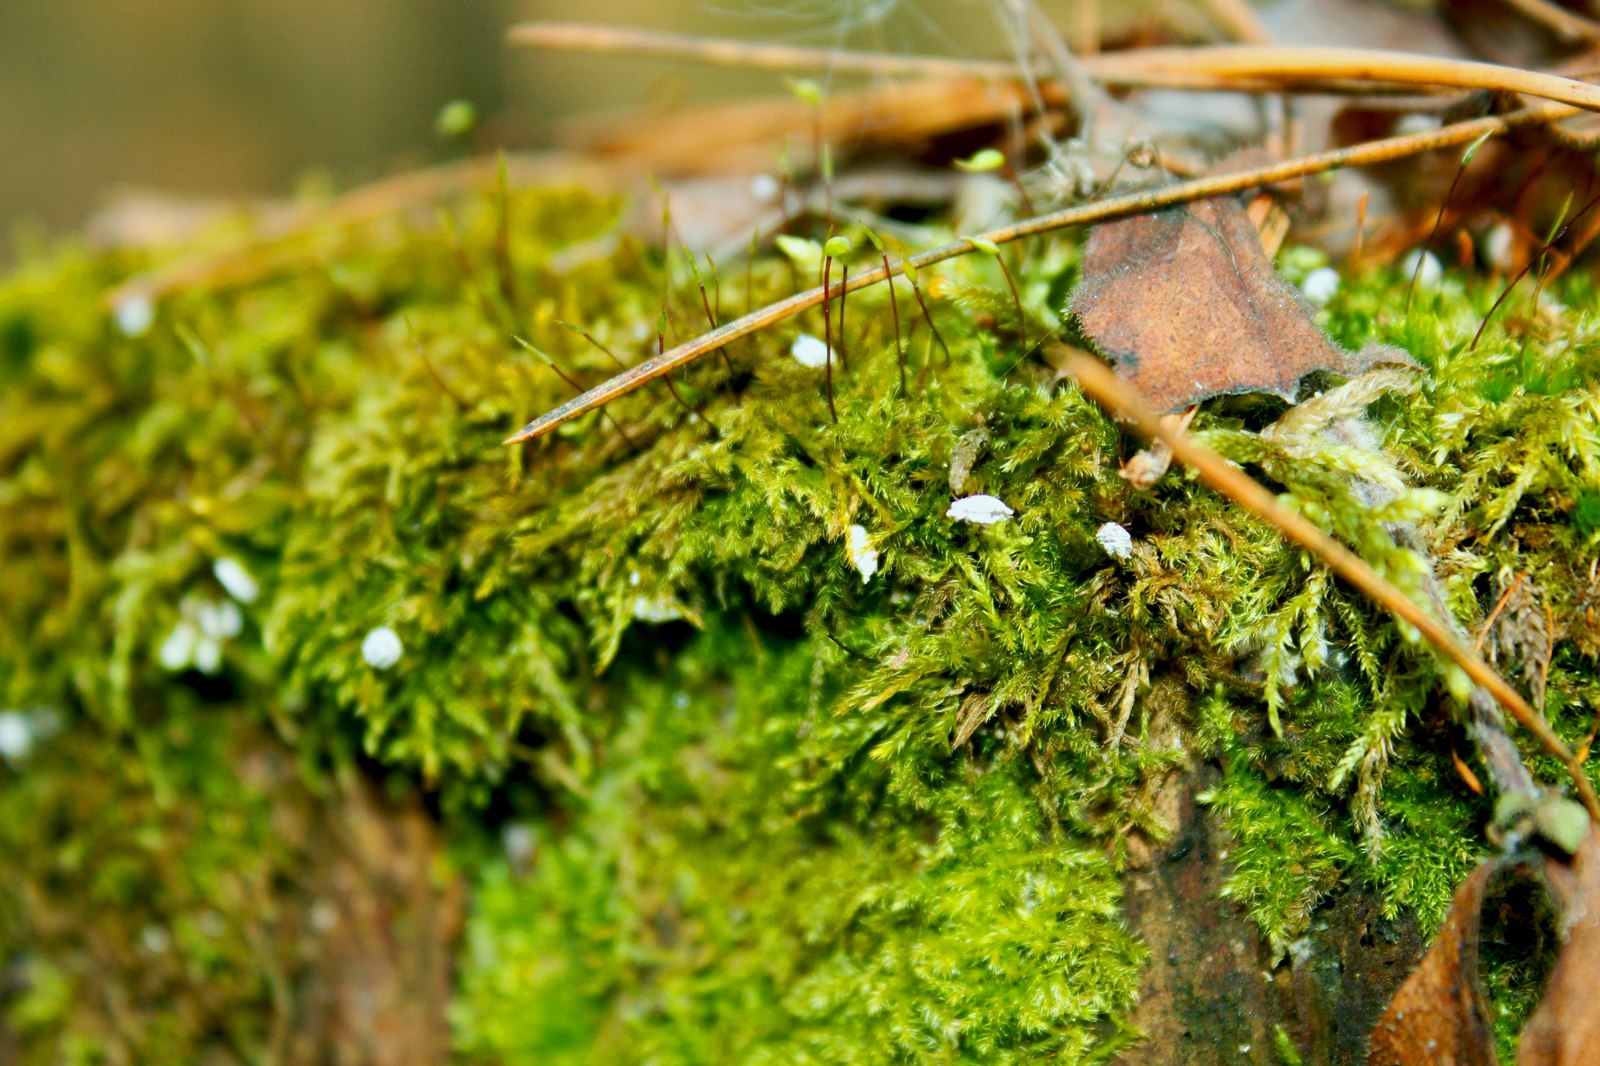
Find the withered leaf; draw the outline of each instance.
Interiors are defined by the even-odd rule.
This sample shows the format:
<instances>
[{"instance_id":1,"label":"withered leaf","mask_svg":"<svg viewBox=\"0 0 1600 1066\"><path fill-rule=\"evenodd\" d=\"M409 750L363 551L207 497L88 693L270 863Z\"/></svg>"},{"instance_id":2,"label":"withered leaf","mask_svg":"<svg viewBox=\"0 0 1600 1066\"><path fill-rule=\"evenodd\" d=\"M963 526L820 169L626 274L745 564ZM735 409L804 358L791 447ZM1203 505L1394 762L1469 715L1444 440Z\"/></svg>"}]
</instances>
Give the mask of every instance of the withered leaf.
<instances>
[{"instance_id":1,"label":"withered leaf","mask_svg":"<svg viewBox=\"0 0 1600 1066\"><path fill-rule=\"evenodd\" d=\"M1546 863L1545 880L1563 915L1563 945L1545 986L1542 1001L1519 1036L1518 1066L1576 1066L1600 1062L1600 996L1595 995L1600 971L1600 831L1591 826L1590 834L1569 865L1552 859Z\"/></svg>"},{"instance_id":2,"label":"withered leaf","mask_svg":"<svg viewBox=\"0 0 1600 1066\"><path fill-rule=\"evenodd\" d=\"M1372 346L1355 356L1334 345L1315 325L1313 307L1275 272L1243 207L1235 197L1220 197L1096 226L1088 241L1082 278L1069 305L1085 334L1112 360L1118 372L1159 411L1172 412L1216 395L1267 391L1292 401L1300 378L1315 369L1353 375L1380 361L1410 361L1396 349Z\"/></svg>"},{"instance_id":3,"label":"withered leaf","mask_svg":"<svg viewBox=\"0 0 1600 1066\"><path fill-rule=\"evenodd\" d=\"M1508 864L1497 859L1480 865L1458 889L1446 921L1426 955L1395 996L1370 1036L1369 1066L1430 1062L1494 1066L1497 1060L1490 1010L1480 979L1478 962L1481 914L1492 877ZM1596 974L1600 974L1600 830L1591 824L1588 836L1570 860L1542 857L1533 863L1561 915L1562 944L1543 991L1540 1004L1525 1025L1518 1040L1518 1066L1588 1066L1600 1061L1600 996L1596 996Z\"/></svg>"},{"instance_id":4,"label":"withered leaf","mask_svg":"<svg viewBox=\"0 0 1600 1066\"><path fill-rule=\"evenodd\" d=\"M1372 1032L1369 1050L1368 1066L1407 1066L1418 1063L1451 1063L1460 1066L1495 1066L1497 1058L1488 1002L1479 977L1480 916L1489 883L1498 866L1494 863L1483 863L1458 888L1446 921L1428 952L1395 996Z\"/></svg>"}]
</instances>

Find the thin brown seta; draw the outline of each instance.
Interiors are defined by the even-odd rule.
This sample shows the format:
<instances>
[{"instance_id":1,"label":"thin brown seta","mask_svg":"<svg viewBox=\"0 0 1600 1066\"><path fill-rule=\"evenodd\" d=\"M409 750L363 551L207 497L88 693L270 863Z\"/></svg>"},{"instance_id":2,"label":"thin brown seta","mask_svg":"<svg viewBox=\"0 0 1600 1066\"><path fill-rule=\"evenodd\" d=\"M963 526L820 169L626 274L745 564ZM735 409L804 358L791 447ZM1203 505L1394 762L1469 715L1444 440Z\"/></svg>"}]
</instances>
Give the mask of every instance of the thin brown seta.
<instances>
[{"instance_id":1,"label":"thin brown seta","mask_svg":"<svg viewBox=\"0 0 1600 1066\"><path fill-rule=\"evenodd\" d=\"M1545 750L1563 763L1582 802L1593 818L1600 819L1600 803L1579 762L1537 711L1447 625L1429 613L1374 570L1371 565L1301 515L1283 506L1269 490L1212 450L1197 443L1154 412L1102 362L1080 351L1065 355L1064 369L1092 399L1152 439L1161 441L1207 485L1277 529L1398 618L1411 625L1537 738Z\"/></svg>"},{"instance_id":2,"label":"thin brown seta","mask_svg":"<svg viewBox=\"0 0 1600 1066\"><path fill-rule=\"evenodd\" d=\"M1597 194L1559 228L1548 240L1541 242L1541 248L1533 255L1512 280L1502 291L1485 315L1467 350L1472 351L1477 348L1489 323L1502 304L1539 261L1545 258L1556 244L1583 218L1600 203L1600 194Z\"/></svg>"},{"instance_id":3,"label":"thin brown seta","mask_svg":"<svg viewBox=\"0 0 1600 1066\"><path fill-rule=\"evenodd\" d=\"M901 397L907 394L905 349L898 310L897 297L894 288L894 276L886 253L880 253L885 279L889 289L888 298L896 344L896 351Z\"/></svg>"},{"instance_id":4,"label":"thin brown seta","mask_svg":"<svg viewBox=\"0 0 1600 1066\"><path fill-rule=\"evenodd\" d=\"M1481 136L1549 122L1571 115L1575 109L1561 104L1543 104L1500 115L1454 124L1440 129L1393 137L1236 172L1207 176L1154 189L1147 189L1031 218L978 235L979 239L998 245L1067 228L1155 211L1196 200L1236 193L1338 168L1375 164L1469 142ZM534 438L575 417L626 394L741 337L757 332L820 304L825 292L820 286L776 302L657 355L530 422L506 440L508 444ZM852 291L980 249L971 240L963 239L852 276L847 287ZM908 277L925 317L931 318L914 277Z\"/></svg>"}]
</instances>

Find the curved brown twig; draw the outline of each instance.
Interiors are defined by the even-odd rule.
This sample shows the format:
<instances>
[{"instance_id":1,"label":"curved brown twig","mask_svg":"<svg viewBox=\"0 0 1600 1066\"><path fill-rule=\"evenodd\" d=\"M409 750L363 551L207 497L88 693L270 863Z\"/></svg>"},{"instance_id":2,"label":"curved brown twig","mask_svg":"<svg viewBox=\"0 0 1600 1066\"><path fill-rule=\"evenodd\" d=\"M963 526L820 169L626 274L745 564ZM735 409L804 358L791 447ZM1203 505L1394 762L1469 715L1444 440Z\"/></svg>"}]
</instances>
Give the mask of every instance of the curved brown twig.
<instances>
[{"instance_id":1,"label":"curved brown twig","mask_svg":"<svg viewBox=\"0 0 1600 1066\"><path fill-rule=\"evenodd\" d=\"M1146 437L1167 444L1176 459L1191 468L1210 487L1280 530L1286 537L1317 556L1331 569L1397 617L1410 624L1539 740L1545 750L1562 762L1590 816L1600 821L1600 803L1579 761L1535 709L1444 622L1429 613L1374 570L1371 565L1301 515L1283 506L1269 490L1212 450L1195 442L1173 423L1162 418L1104 364L1084 353L1071 353L1064 368L1097 403L1134 425Z\"/></svg>"},{"instance_id":2,"label":"curved brown twig","mask_svg":"<svg viewBox=\"0 0 1600 1066\"><path fill-rule=\"evenodd\" d=\"M1547 123L1572 114L1574 108L1549 103L1503 115L1455 124L1433 131L1394 137L1233 173L1214 175L1150 190L1141 191L1032 218L978 235L978 239L998 245L1075 226L1158 210L1178 204L1241 191L1343 167L1374 164L1463 143L1522 126ZM529 440L624 395L739 338L755 333L822 303L825 291L819 286L767 306L635 366L537 418L506 440L508 444ZM905 273L906 261L917 270L979 249L971 240L962 239L852 276L846 285L831 285L826 296L831 299Z\"/></svg>"}]
</instances>

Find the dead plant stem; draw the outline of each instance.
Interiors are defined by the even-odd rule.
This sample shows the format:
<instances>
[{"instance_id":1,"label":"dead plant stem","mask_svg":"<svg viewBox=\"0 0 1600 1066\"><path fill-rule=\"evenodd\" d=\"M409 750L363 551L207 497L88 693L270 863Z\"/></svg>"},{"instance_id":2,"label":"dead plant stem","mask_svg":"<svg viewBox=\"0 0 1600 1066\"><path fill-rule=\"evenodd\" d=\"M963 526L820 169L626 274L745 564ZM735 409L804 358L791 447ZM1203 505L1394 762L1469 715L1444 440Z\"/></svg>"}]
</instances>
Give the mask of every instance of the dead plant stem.
<instances>
[{"instance_id":1,"label":"dead plant stem","mask_svg":"<svg viewBox=\"0 0 1600 1066\"><path fill-rule=\"evenodd\" d=\"M1378 573L1366 561L1299 514L1284 506L1269 490L1214 451L1199 444L1151 410L1137 394L1100 361L1079 351L1067 354L1064 368L1091 398L1153 439L1166 443L1176 459L1191 468L1204 483L1274 527L1387 610L1416 629L1538 739L1546 751L1563 762L1590 816L1600 821L1600 803L1578 760L1538 712L1443 621L1431 615Z\"/></svg>"}]
</instances>

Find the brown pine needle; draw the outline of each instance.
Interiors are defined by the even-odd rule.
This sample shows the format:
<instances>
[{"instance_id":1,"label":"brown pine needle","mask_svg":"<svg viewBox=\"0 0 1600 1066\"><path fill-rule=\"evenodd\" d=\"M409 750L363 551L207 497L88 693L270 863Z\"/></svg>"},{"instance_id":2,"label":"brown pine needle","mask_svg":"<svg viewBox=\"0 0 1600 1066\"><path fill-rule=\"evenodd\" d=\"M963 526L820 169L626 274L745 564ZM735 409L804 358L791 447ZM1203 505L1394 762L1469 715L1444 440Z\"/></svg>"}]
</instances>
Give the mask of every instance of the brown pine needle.
<instances>
[{"instance_id":1,"label":"brown pine needle","mask_svg":"<svg viewBox=\"0 0 1600 1066\"><path fill-rule=\"evenodd\" d=\"M1546 123L1571 115L1574 109L1558 104L1545 104L1505 114L1451 125L1441 129L1389 138L1237 172L1207 176L1154 189L1140 191L1032 218L978 235L982 239L997 245L1066 228L1154 211L1196 200L1229 194L1343 167L1375 164L1469 142L1487 133L1496 134L1515 128ZM744 337L821 304L825 291L819 286L759 309L639 364L536 419L505 441L510 444L536 437L584 413L635 390L658 377ZM853 291L905 273L906 261L918 270L979 249L970 240L962 239L850 277L848 286L834 286L830 296L844 288ZM921 302L920 287L913 282L913 292Z\"/></svg>"},{"instance_id":2,"label":"brown pine needle","mask_svg":"<svg viewBox=\"0 0 1600 1066\"><path fill-rule=\"evenodd\" d=\"M1600 804L1578 760L1528 702L1449 627L1429 613L1374 570L1371 565L1301 515L1285 507L1268 489L1212 450L1197 443L1176 427L1165 423L1102 362L1076 350L1065 357L1064 368L1097 403L1133 425L1145 436L1162 442L1207 485L1277 529L1398 618L1413 626L1540 741L1545 749L1565 764L1576 790L1592 817L1600 820Z\"/></svg>"},{"instance_id":3,"label":"brown pine needle","mask_svg":"<svg viewBox=\"0 0 1600 1066\"><path fill-rule=\"evenodd\" d=\"M1248 44L1194 47L1138 49L1081 57L1079 63L1091 82L1108 87L1273 92L1291 88L1372 92L1374 86L1480 89L1526 94L1600 111L1600 88L1559 76L1498 65L1385 50ZM882 76L967 77L1014 81L1022 75L1016 63L898 55L890 53L858 53L682 35L586 24L530 22L511 27L507 37L515 45L616 54L640 54L762 69L868 73ZM1057 82L1040 83L1046 101L1059 102L1067 97Z\"/></svg>"}]
</instances>

